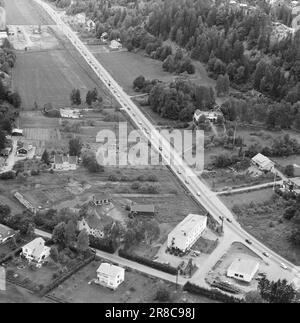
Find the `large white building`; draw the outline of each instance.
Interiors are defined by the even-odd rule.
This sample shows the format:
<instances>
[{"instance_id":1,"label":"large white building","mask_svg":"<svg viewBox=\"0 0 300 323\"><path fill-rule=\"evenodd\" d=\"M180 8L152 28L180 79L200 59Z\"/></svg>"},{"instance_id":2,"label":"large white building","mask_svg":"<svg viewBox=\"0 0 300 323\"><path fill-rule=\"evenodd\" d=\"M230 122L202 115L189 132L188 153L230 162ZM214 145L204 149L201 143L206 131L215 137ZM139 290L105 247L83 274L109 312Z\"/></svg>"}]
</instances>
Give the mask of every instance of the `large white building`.
<instances>
[{"instance_id":1,"label":"large white building","mask_svg":"<svg viewBox=\"0 0 300 323\"><path fill-rule=\"evenodd\" d=\"M117 266L107 263L101 263L97 271L97 278L96 283L114 290L124 281L125 277L125 269L121 267Z\"/></svg>"},{"instance_id":2,"label":"large white building","mask_svg":"<svg viewBox=\"0 0 300 323\"><path fill-rule=\"evenodd\" d=\"M247 258L249 259L244 259L236 258L229 267L227 271L227 276L239 280L249 283L251 282L259 268L259 264L257 261Z\"/></svg>"},{"instance_id":3,"label":"large white building","mask_svg":"<svg viewBox=\"0 0 300 323\"><path fill-rule=\"evenodd\" d=\"M24 256L29 262L33 262L37 264L37 266L41 266L41 265L50 255L50 247L45 246L45 241L43 238L39 237L22 247L22 256Z\"/></svg>"},{"instance_id":4,"label":"large white building","mask_svg":"<svg viewBox=\"0 0 300 323\"><path fill-rule=\"evenodd\" d=\"M207 224L207 217L195 214L189 214L186 218L175 227L172 232L169 233L168 237L167 246L172 249L177 248L183 252L184 252L191 248L192 246L198 239L206 228Z\"/></svg>"}]
</instances>

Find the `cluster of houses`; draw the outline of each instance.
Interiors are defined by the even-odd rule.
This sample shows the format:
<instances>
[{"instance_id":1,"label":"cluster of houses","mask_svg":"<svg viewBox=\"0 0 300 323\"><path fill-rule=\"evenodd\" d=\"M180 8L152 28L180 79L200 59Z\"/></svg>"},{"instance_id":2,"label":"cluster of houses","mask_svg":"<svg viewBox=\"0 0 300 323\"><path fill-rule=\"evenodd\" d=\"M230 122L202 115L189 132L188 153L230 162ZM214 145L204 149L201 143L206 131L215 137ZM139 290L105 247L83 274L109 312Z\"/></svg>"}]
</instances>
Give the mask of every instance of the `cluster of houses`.
<instances>
[{"instance_id":1,"label":"cluster of houses","mask_svg":"<svg viewBox=\"0 0 300 323\"><path fill-rule=\"evenodd\" d=\"M75 25L79 25L84 26L85 30L89 31L90 32L95 30L96 28L96 23L91 19L89 19L87 18L85 13L79 13L74 16L65 16L65 20L67 20L67 22Z\"/></svg>"}]
</instances>

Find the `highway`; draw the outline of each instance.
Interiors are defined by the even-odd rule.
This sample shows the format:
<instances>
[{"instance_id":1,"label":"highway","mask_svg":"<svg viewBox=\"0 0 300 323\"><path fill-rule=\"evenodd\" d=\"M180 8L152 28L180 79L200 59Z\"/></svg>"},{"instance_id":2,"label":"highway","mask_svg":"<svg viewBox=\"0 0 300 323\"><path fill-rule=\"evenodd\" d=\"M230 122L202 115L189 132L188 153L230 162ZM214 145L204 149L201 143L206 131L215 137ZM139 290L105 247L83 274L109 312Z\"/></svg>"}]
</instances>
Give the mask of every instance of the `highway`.
<instances>
[{"instance_id":1,"label":"highway","mask_svg":"<svg viewBox=\"0 0 300 323\"><path fill-rule=\"evenodd\" d=\"M124 110L135 123L156 150L161 152L162 158L165 163L169 165L171 169L178 178L186 187L196 200L220 223L220 218L224 218L224 237L219 240L222 245L222 240L226 237L233 241L239 241L243 242L247 239L251 241L251 245L246 243L249 248L263 258L269 263L270 268L281 277L285 277L289 280L295 276L300 274L299 268L271 250L241 228L240 224L235 220L232 213L218 197L215 193L210 190L200 179L195 172L191 169L177 152L172 149L167 141L158 131L155 127L145 116L107 71L82 42L71 28L63 22L58 13L48 4L40 0L33 0L45 9L66 36L81 54L97 75L106 86ZM171 163L167 160L172 152L173 158ZM263 257L263 252L269 255ZM287 268L281 268L283 263ZM220 259L215 259L216 262Z\"/></svg>"}]
</instances>

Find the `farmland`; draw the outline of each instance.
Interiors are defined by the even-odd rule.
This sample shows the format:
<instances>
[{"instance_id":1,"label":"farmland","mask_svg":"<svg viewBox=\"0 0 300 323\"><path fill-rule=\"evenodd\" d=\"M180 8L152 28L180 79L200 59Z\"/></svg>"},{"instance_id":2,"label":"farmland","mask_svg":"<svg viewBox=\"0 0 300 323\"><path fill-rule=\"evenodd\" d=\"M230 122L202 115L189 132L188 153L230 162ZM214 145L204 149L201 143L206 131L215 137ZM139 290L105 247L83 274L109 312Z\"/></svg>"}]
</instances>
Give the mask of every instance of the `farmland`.
<instances>
[{"instance_id":1,"label":"farmland","mask_svg":"<svg viewBox=\"0 0 300 323\"><path fill-rule=\"evenodd\" d=\"M13 73L13 86L20 93L22 100L22 106L24 110L33 110L35 101L40 109L47 103L52 103L54 107L59 107L70 106L70 93L73 88L78 88L81 92L82 98L84 101L87 91L96 87L99 94L105 99L107 95L102 89L101 83L88 65L72 46L57 29L53 25L52 30L52 38L57 39L59 45L47 50L16 51L17 57L17 63Z\"/></svg>"},{"instance_id":2,"label":"farmland","mask_svg":"<svg viewBox=\"0 0 300 323\"><path fill-rule=\"evenodd\" d=\"M6 10L7 14L7 25L30 25L37 24L50 25L54 23L47 13L40 8L38 6L33 0L4 0ZM26 5L23 4L26 2Z\"/></svg>"}]
</instances>

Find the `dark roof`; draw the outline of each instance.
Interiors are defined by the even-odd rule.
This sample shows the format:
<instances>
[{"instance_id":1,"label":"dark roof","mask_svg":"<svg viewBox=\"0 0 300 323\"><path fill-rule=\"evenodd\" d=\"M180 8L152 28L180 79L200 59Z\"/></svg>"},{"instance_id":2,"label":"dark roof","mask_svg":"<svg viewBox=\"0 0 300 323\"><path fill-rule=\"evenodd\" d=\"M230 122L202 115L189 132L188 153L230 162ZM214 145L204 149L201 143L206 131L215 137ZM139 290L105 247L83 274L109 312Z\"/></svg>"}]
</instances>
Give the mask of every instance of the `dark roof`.
<instances>
[{"instance_id":1,"label":"dark roof","mask_svg":"<svg viewBox=\"0 0 300 323\"><path fill-rule=\"evenodd\" d=\"M155 206L153 205L144 205L136 204L131 206L131 212L136 212L140 213L138 212L145 213L154 213L155 211Z\"/></svg>"},{"instance_id":2,"label":"dark roof","mask_svg":"<svg viewBox=\"0 0 300 323\"><path fill-rule=\"evenodd\" d=\"M0 224L0 239L2 240L14 234L15 232L14 230L4 225Z\"/></svg>"}]
</instances>

